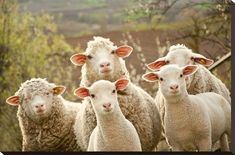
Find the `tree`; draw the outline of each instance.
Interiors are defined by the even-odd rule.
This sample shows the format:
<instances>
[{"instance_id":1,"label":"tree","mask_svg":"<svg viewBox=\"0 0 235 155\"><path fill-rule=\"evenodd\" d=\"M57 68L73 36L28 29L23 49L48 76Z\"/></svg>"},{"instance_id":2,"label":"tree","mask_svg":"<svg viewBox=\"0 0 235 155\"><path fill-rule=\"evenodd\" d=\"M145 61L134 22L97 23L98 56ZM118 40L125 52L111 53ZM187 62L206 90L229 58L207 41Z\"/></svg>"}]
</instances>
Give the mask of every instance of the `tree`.
<instances>
[{"instance_id":1,"label":"tree","mask_svg":"<svg viewBox=\"0 0 235 155\"><path fill-rule=\"evenodd\" d=\"M30 13L19 13L18 10L16 0L0 0L0 44L0 92L0 125L1 123L0 132L0 151L21 151L21 135L16 116L16 112L17 108L10 106L5 103L6 98L14 94L19 88L21 83L34 77L46 78L51 82L58 84L66 85L67 91L71 91L70 93L66 93L66 97L71 99L73 95L72 91L77 86L71 81L75 81L74 74L74 66L70 63L69 58L75 52L65 41L63 36L58 34L56 25L53 21L53 17L47 14L43 14L37 16Z\"/></svg>"}]
</instances>

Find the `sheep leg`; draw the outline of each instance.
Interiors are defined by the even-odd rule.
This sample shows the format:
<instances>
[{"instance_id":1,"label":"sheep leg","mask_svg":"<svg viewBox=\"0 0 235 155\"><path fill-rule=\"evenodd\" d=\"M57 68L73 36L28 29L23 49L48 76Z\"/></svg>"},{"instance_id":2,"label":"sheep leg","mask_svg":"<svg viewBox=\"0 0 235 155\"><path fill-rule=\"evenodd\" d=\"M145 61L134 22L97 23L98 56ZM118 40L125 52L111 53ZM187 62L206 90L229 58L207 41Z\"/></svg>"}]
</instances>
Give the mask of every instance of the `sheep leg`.
<instances>
[{"instance_id":1,"label":"sheep leg","mask_svg":"<svg viewBox=\"0 0 235 155\"><path fill-rule=\"evenodd\" d=\"M173 152L183 152L184 150L180 145L177 144L173 146L172 144L172 148L171 146Z\"/></svg>"},{"instance_id":2,"label":"sheep leg","mask_svg":"<svg viewBox=\"0 0 235 155\"><path fill-rule=\"evenodd\" d=\"M227 135L224 133L221 137L220 139L221 151L230 151L228 141Z\"/></svg>"},{"instance_id":3,"label":"sheep leg","mask_svg":"<svg viewBox=\"0 0 235 155\"><path fill-rule=\"evenodd\" d=\"M212 142L210 137L203 139L200 141L199 140L198 149L199 153L201 151L212 151Z\"/></svg>"}]
</instances>

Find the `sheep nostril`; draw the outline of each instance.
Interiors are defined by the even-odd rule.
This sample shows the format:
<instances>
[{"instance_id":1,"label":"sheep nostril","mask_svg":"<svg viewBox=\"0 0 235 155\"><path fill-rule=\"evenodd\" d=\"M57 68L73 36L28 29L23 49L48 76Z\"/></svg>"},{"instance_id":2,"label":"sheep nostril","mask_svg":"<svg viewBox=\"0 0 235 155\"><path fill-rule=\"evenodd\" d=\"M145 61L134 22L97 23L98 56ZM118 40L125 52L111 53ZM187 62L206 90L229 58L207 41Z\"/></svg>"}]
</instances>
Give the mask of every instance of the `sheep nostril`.
<instances>
[{"instance_id":1,"label":"sheep nostril","mask_svg":"<svg viewBox=\"0 0 235 155\"><path fill-rule=\"evenodd\" d=\"M110 66L110 63L107 63L106 66Z\"/></svg>"},{"instance_id":2,"label":"sheep nostril","mask_svg":"<svg viewBox=\"0 0 235 155\"><path fill-rule=\"evenodd\" d=\"M43 104L39 106L41 107L45 106L43 105Z\"/></svg>"},{"instance_id":3,"label":"sheep nostril","mask_svg":"<svg viewBox=\"0 0 235 155\"><path fill-rule=\"evenodd\" d=\"M175 86L170 86L170 89L174 90L178 89L178 85L173 85Z\"/></svg>"},{"instance_id":4,"label":"sheep nostril","mask_svg":"<svg viewBox=\"0 0 235 155\"><path fill-rule=\"evenodd\" d=\"M103 104L103 107L106 108L110 108L111 106L111 104L109 103Z\"/></svg>"}]
</instances>

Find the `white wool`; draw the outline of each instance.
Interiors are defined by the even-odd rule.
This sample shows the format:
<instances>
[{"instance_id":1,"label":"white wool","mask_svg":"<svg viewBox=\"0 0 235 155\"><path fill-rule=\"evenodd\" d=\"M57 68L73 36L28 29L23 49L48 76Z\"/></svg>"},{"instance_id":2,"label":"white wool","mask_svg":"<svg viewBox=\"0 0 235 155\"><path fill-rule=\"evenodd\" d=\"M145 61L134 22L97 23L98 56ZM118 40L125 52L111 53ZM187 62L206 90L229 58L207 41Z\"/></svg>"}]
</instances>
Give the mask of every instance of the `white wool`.
<instances>
[{"instance_id":1,"label":"white wool","mask_svg":"<svg viewBox=\"0 0 235 155\"><path fill-rule=\"evenodd\" d=\"M193 150L206 151L211 151L213 143L214 145L219 139L222 145L221 149L224 151L229 151L228 144L226 137L228 134L229 138L231 134L231 107L228 101L222 96L213 92L202 93L195 95L189 95L186 89L186 85L185 78L179 78L180 74L182 74L182 69L175 65L166 65L160 69L160 71L155 73L160 77L165 80L159 82L159 90L164 99L165 107L164 120L164 124L165 134L169 143L172 147L173 151L189 151ZM178 91L174 96L171 92L170 87L176 84L178 85Z\"/></svg>"},{"instance_id":2,"label":"white wool","mask_svg":"<svg viewBox=\"0 0 235 155\"><path fill-rule=\"evenodd\" d=\"M155 105L153 98L142 89L134 84L130 83L127 89L123 92L118 94L118 98L121 110L124 115L135 127L139 135L143 151L152 151L157 144L159 140L161 130L160 123L161 125L159 113ZM83 150L87 150L89 138L92 132L96 125L96 121L95 114L90 103L90 99L84 99L82 109L80 113L78 113L76 122L74 128L75 128L75 132L78 136L77 140L79 144L83 146ZM110 75L106 76L101 76L94 70L94 66L90 65L87 61L82 67L82 77L81 81L80 86L84 86L88 87L92 85L95 81L102 80L107 80L113 82L117 80L122 77L129 79L129 73L126 68L125 61L121 58L114 58L113 66L114 65L113 71ZM94 40L88 42L88 47L86 50L86 54L89 54L94 51L99 52L106 52L110 53L112 49L117 49L110 40L100 37L94 37ZM95 48L99 47L99 51L93 50L93 46Z\"/></svg>"},{"instance_id":3,"label":"white wool","mask_svg":"<svg viewBox=\"0 0 235 155\"><path fill-rule=\"evenodd\" d=\"M31 99L36 95L40 95L45 97L42 98L48 98L45 94L46 92L50 92L53 87L57 85L48 82L44 79L38 78L34 78L26 81L22 84L20 88L15 94L20 97L20 104L18 108L17 116L19 121L19 123L23 138L22 150L25 151L80 151L80 147L77 145L75 137L73 130L73 124L75 123L75 119L77 112L76 112L79 106L75 106L71 108L64 103L65 100L60 96L53 96L51 102L49 99L46 105L51 107L47 113L44 117L35 117L33 113L28 113L32 110L30 110Z\"/></svg>"},{"instance_id":4,"label":"white wool","mask_svg":"<svg viewBox=\"0 0 235 155\"><path fill-rule=\"evenodd\" d=\"M127 120L121 111L117 98L117 92L113 93L113 90L116 90L114 84L108 81L101 80L94 83L89 89L90 93L95 95L95 98L91 98L91 103L96 115L97 125L91 134L87 151L141 151L141 146L140 142L139 137L135 128L129 120ZM105 111L104 105L111 104L108 109L112 109L109 112Z\"/></svg>"},{"instance_id":5,"label":"white wool","mask_svg":"<svg viewBox=\"0 0 235 155\"><path fill-rule=\"evenodd\" d=\"M214 92L221 95L230 103L231 103L231 99L229 90L228 90L223 82L209 71L207 68L202 65L198 64L198 69L196 73L187 79L186 84L187 82L187 90L189 94L195 94L207 92ZM168 53L164 58L170 62L170 64L176 64L180 66L181 67L192 64L196 64L191 60L191 57L198 56L200 54L193 53L191 49L187 48L185 45L181 44L176 44L178 45L173 45L169 48L169 52ZM165 106L164 100L162 96L161 92L157 92L155 99L156 104L160 113L161 119L163 123L164 124ZM159 150L162 150L167 148L159 148ZM218 149L216 145L214 149ZM200 55L202 57L205 57L201 55Z\"/></svg>"}]
</instances>

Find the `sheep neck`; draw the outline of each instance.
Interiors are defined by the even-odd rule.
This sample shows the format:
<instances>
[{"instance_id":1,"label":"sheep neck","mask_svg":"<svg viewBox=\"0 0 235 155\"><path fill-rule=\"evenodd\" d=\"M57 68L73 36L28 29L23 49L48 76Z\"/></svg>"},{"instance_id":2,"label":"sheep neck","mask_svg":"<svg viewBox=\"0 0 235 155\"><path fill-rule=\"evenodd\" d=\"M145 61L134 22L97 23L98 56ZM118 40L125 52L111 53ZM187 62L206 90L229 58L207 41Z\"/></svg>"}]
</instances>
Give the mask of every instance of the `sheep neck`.
<instances>
[{"instance_id":1,"label":"sheep neck","mask_svg":"<svg viewBox=\"0 0 235 155\"><path fill-rule=\"evenodd\" d=\"M114 135L122 133L117 131L120 130L124 128L123 125L125 122L126 121L124 116L121 111L120 107L117 107L113 113L101 116L98 116L96 113L97 121L97 125L102 135L102 137L108 139L119 135ZM114 132L114 129L116 131L118 132Z\"/></svg>"},{"instance_id":2,"label":"sheep neck","mask_svg":"<svg viewBox=\"0 0 235 155\"><path fill-rule=\"evenodd\" d=\"M165 123L169 122L175 124L180 123L178 122L183 122L188 121L185 119L190 119L190 113L192 112L192 108L191 107L193 106L188 94L186 90L184 93L176 97L168 98L164 97L164 99L166 102L165 106L166 108L166 112ZM173 120L175 121L172 121Z\"/></svg>"}]
</instances>

